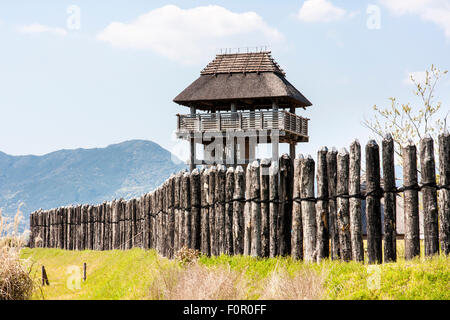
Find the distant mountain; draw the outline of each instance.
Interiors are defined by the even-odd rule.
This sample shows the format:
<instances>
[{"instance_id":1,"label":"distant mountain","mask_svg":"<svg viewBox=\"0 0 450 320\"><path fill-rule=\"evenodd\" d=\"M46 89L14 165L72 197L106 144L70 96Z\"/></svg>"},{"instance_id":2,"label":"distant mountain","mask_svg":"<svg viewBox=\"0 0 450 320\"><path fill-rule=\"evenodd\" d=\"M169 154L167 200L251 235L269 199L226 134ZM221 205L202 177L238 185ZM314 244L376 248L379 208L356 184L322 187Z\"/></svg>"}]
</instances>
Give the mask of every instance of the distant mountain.
<instances>
[{"instance_id":1,"label":"distant mountain","mask_svg":"<svg viewBox=\"0 0 450 320\"><path fill-rule=\"evenodd\" d=\"M141 140L132 140L103 148L89 149L61 150L42 156L13 156L0 152L0 207L5 215L10 216L15 214L20 203L24 203L21 208L26 220L24 224L28 225L28 215L39 208L48 209L72 204L99 203L117 198L131 198L150 191L162 184L171 175L187 167L180 161L173 162L171 153L154 142Z\"/></svg>"}]
</instances>

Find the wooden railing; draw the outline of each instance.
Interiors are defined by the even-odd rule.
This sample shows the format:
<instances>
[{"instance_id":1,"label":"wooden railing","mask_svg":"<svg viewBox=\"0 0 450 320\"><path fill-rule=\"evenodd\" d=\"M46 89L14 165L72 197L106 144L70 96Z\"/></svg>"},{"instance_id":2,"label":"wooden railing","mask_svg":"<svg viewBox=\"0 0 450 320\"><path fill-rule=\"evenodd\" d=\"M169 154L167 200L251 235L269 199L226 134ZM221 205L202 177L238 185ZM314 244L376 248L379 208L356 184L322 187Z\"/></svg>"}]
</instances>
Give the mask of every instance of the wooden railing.
<instances>
[{"instance_id":1,"label":"wooden railing","mask_svg":"<svg viewBox=\"0 0 450 320\"><path fill-rule=\"evenodd\" d=\"M307 137L308 135L308 119L283 110L279 111L265 111L243 112L210 113L192 114L182 115L178 114L177 129L178 133L189 132L211 132L231 130L270 130L275 129L288 131L292 133Z\"/></svg>"}]
</instances>

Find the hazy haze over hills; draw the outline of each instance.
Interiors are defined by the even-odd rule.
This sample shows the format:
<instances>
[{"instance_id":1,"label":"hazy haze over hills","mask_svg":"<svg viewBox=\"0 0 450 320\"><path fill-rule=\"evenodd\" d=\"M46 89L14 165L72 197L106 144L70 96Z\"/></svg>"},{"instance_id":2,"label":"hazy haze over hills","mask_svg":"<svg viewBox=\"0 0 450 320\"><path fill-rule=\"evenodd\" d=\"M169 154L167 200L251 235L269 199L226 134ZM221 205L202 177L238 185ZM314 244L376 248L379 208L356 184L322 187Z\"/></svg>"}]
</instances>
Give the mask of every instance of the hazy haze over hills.
<instances>
[{"instance_id":1,"label":"hazy haze over hills","mask_svg":"<svg viewBox=\"0 0 450 320\"><path fill-rule=\"evenodd\" d=\"M0 205L4 215L10 216L15 213L20 203L24 203L21 207L27 226L29 213L40 208L46 209L73 204L84 203L99 203L117 198L131 198L150 191L162 184L171 175L187 167L180 161L173 162L171 153L152 141L138 140L132 140L102 148L67 150L62 150L41 156L11 156L0 152Z\"/></svg>"}]
</instances>

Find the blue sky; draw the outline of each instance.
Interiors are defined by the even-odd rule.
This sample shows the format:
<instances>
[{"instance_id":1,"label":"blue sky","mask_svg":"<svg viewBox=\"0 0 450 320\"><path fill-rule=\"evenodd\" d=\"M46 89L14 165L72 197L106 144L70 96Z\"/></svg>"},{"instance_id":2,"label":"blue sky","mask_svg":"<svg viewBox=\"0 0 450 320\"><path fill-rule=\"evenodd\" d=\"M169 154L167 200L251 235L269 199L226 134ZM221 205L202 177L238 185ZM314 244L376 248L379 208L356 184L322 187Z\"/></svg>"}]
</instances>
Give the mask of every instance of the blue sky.
<instances>
[{"instance_id":1,"label":"blue sky","mask_svg":"<svg viewBox=\"0 0 450 320\"><path fill-rule=\"evenodd\" d=\"M187 109L173 104L172 99L199 76L200 71L222 47L240 47L269 45L273 56L286 72L287 78L314 104L309 110L297 112L310 118L310 143L298 145L298 152L315 154L322 145L341 147L348 146L355 137L364 143L370 138L370 132L360 124L364 117L370 117L373 104L387 105L389 97L396 96L400 101L416 103L412 92L413 88L406 80L410 72L424 72L432 63L443 69L450 70L450 0L388 0L356 1L320 0L298 1L128 1L82 1L18 1L0 1L0 150L13 155L43 154L60 149L100 147L130 139L150 139L168 149L179 152L180 146L173 138L177 113L188 113ZM446 77L438 88L437 95L444 109L450 109L450 78Z\"/></svg>"}]
</instances>

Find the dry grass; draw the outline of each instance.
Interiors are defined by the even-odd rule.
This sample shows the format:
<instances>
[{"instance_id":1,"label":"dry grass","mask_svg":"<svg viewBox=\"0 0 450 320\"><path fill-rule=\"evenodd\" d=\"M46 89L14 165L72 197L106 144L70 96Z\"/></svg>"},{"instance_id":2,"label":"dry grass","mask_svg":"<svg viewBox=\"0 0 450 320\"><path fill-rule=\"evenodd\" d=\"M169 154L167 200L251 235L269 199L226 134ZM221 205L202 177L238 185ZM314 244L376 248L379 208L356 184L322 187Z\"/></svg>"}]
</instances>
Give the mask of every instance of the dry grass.
<instances>
[{"instance_id":1,"label":"dry grass","mask_svg":"<svg viewBox=\"0 0 450 320\"><path fill-rule=\"evenodd\" d=\"M219 266L212 268L208 268L193 262L182 268L161 269L158 274L150 289L149 299L180 300L233 300L246 299L247 293L247 283L244 274L232 270L228 267Z\"/></svg>"},{"instance_id":2,"label":"dry grass","mask_svg":"<svg viewBox=\"0 0 450 320\"><path fill-rule=\"evenodd\" d=\"M31 267L26 268L27 261L21 260L19 256L20 250L25 244L25 235L18 234L18 227L22 218L21 212L19 207L13 221L9 222L3 217L0 210L0 300L23 300L31 298L34 288L34 284L30 274L31 270Z\"/></svg>"},{"instance_id":3,"label":"dry grass","mask_svg":"<svg viewBox=\"0 0 450 320\"><path fill-rule=\"evenodd\" d=\"M322 298L325 291L324 280L326 277L317 273L312 270L305 269L297 271L293 276L289 274L285 267L279 268L277 267L269 276L266 280L259 299L270 300L317 300Z\"/></svg>"},{"instance_id":4,"label":"dry grass","mask_svg":"<svg viewBox=\"0 0 450 320\"><path fill-rule=\"evenodd\" d=\"M308 300L321 299L325 292L324 283L326 276L309 269L299 270L290 275L285 266L277 266L264 281L254 283L246 274L247 269L236 270L227 265L206 266L198 262L199 252L185 248L177 252L175 256L179 264L171 268L159 268L155 279L150 287L148 299L181 300L238 300L258 298L272 300Z\"/></svg>"}]
</instances>

